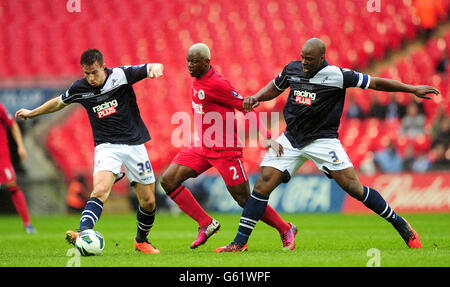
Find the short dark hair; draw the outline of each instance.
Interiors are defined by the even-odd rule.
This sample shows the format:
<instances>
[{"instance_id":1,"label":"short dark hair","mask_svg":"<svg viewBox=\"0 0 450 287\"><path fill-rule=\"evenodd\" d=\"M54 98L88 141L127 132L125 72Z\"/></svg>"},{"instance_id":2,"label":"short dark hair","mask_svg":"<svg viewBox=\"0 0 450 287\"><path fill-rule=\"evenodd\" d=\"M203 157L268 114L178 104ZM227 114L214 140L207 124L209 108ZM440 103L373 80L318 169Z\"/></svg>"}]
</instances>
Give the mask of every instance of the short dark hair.
<instances>
[{"instance_id":1,"label":"short dark hair","mask_svg":"<svg viewBox=\"0 0 450 287\"><path fill-rule=\"evenodd\" d=\"M91 65L95 63L96 62L101 66L103 66L103 54L97 49L88 49L84 51L81 56L81 62L80 60L81 65Z\"/></svg>"}]
</instances>

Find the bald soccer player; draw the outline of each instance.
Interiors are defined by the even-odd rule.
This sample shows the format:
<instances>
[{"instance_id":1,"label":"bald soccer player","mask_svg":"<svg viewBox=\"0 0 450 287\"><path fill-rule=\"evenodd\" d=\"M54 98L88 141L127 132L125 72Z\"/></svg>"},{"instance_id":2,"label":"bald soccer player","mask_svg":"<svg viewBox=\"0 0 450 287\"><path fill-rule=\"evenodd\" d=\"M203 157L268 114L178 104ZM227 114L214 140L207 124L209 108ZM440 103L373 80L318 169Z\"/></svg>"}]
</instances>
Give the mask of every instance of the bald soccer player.
<instances>
[{"instance_id":1,"label":"bald soccer player","mask_svg":"<svg viewBox=\"0 0 450 287\"><path fill-rule=\"evenodd\" d=\"M194 119L198 124L194 125L196 134L201 141L195 143L193 147L188 147L177 154L161 178L161 185L165 191L183 211L197 222L199 226L198 236L190 246L193 249L205 243L207 239L219 230L220 226L219 222L208 215L195 199L191 193L183 184L185 180L196 177L212 167L216 168L221 175L229 192L235 201L242 207L244 206L250 196L250 190L247 175L243 167L243 161L242 146L237 135L237 127L234 115L235 110L245 112L243 106L243 98L225 78L215 69L210 64L210 49L204 43L198 43L190 47L186 56L188 69L191 76L195 78L192 90L192 103ZM295 246L295 237L297 230L295 226L283 220L271 207L267 206L261 217L264 222L277 229L280 234L284 250L292 250ZM213 126L203 119L210 116L214 116L214 125L222 125L222 131L228 131L227 126L234 125L230 133L216 133L215 139L209 139L205 132ZM272 140L262 121L255 120L254 124L258 126L260 131L265 138L265 144L270 146ZM249 119L260 119L256 114ZM233 117L226 116L231 113Z\"/></svg>"},{"instance_id":2,"label":"bald soccer player","mask_svg":"<svg viewBox=\"0 0 450 287\"><path fill-rule=\"evenodd\" d=\"M279 75L253 96L244 99L244 110L249 111L257 107L261 101L268 101L275 98L289 87L290 91L283 113L287 125L286 130L277 140L271 143L276 146L268 152L261 163L260 175L255 185L252 195L245 205L236 237L229 245L217 248L214 252L231 252L247 250L247 242L254 227L265 211L270 194L279 184L288 182L305 161L310 160L330 178L334 179L344 191L361 202L368 208L390 222L410 248L421 248L421 242L417 233L406 220L398 215L375 189L361 184L354 170L353 165L338 139L338 130L343 109L346 89L352 87L390 92L402 92L411 93L420 98L431 99L427 94L441 94L438 90L429 86L412 86L393 80L374 77L351 70L329 65L325 58L326 47L320 39L312 38L307 41L302 48L300 61L293 61L286 65Z\"/></svg>"}]
</instances>

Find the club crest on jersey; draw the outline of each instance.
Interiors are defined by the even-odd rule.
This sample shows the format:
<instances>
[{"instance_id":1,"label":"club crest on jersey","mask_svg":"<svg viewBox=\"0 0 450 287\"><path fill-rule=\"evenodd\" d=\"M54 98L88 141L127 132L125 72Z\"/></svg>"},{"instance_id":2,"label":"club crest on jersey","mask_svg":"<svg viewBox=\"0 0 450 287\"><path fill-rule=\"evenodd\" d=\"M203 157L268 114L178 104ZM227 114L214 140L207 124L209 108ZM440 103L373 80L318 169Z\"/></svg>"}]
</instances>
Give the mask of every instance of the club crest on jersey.
<instances>
[{"instance_id":1,"label":"club crest on jersey","mask_svg":"<svg viewBox=\"0 0 450 287\"><path fill-rule=\"evenodd\" d=\"M114 100L106 102L103 103L94 107L93 106L93 111L98 114L98 118L102 118L108 116L117 112L116 108L118 105L118 103L116 99L114 99Z\"/></svg>"},{"instance_id":2,"label":"club crest on jersey","mask_svg":"<svg viewBox=\"0 0 450 287\"><path fill-rule=\"evenodd\" d=\"M205 98L205 94L203 90L199 90L201 91L198 91L198 97L201 101L202 100Z\"/></svg>"},{"instance_id":3,"label":"club crest on jersey","mask_svg":"<svg viewBox=\"0 0 450 287\"><path fill-rule=\"evenodd\" d=\"M307 105L311 105L312 103L312 101L314 101L316 97L316 93L311 92L307 91L294 90L295 101L300 104Z\"/></svg>"}]
</instances>

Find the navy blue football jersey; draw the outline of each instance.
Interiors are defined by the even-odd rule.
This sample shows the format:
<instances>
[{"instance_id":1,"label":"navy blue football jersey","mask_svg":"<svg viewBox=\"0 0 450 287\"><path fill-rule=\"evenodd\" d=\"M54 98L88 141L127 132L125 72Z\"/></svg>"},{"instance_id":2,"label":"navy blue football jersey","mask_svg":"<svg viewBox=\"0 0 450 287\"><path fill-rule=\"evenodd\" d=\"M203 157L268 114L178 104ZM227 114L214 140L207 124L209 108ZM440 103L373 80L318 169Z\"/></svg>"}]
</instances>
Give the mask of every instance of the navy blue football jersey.
<instances>
[{"instance_id":1,"label":"navy blue football jersey","mask_svg":"<svg viewBox=\"0 0 450 287\"><path fill-rule=\"evenodd\" d=\"M107 77L102 87L92 87L85 78L80 79L74 82L68 90L60 96L61 100L64 104L79 103L85 108L88 114L93 133L95 146L102 143L124 144L135 145L142 144L150 140L150 135L144 123L141 118L134 91L132 85L148 76L147 64L136 66L127 66L112 68L113 69L105 68Z\"/></svg>"},{"instance_id":2,"label":"navy blue football jersey","mask_svg":"<svg viewBox=\"0 0 450 287\"><path fill-rule=\"evenodd\" d=\"M283 71L273 80L275 86L280 92L290 87L290 92L283 111L284 116L287 126L285 134L290 141L293 147L300 148L316 139L323 138L338 138L338 129L343 110L346 90L349 87L358 87L366 89L370 86L370 76L349 69L345 69L330 65L325 61L323 65L316 73L309 77L303 72L301 61L292 61L284 67Z\"/></svg>"}]
</instances>

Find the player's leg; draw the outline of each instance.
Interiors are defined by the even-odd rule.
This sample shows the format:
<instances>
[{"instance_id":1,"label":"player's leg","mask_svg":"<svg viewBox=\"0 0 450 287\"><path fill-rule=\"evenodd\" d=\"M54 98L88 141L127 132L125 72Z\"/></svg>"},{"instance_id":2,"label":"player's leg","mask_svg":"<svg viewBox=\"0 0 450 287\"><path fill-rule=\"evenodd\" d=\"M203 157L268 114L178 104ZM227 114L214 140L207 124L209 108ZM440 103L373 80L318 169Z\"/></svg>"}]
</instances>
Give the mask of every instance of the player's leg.
<instances>
[{"instance_id":1,"label":"player's leg","mask_svg":"<svg viewBox=\"0 0 450 287\"><path fill-rule=\"evenodd\" d=\"M188 150L186 150L179 153L163 174L160 182L167 195L177 204L180 209L197 222L199 227L198 234L195 240L192 242L190 247L193 249L205 243L209 237L216 233L220 229L220 225L218 221L209 216L196 200L189 189L188 189L182 184L185 180L195 177L210 167L209 163L194 153Z\"/></svg>"},{"instance_id":2,"label":"player's leg","mask_svg":"<svg viewBox=\"0 0 450 287\"><path fill-rule=\"evenodd\" d=\"M103 210L104 203L109 196L113 185L118 177L121 173L122 160L120 158L121 147L110 144L99 144L95 149L94 161L95 161L93 176L93 189L81 215L80 221L79 232L68 230L66 233L66 239L69 243L74 244L78 235L81 231L93 228L98 220L99 220Z\"/></svg>"},{"instance_id":3,"label":"player's leg","mask_svg":"<svg viewBox=\"0 0 450 287\"><path fill-rule=\"evenodd\" d=\"M189 189L185 187L182 183L186 180L197 176L197 172L189 166L183 165L176 163L171 163L162 176L160 182L162 187L168 196L177 204L180 209L197 222L200 227L211 224L212 218L207 214L194 197Z\"/></svg>"},{"instance_id":4,"label":"player's leg","mask_svg":"<svg viewBox=\"0 0 450 287\"><path fill-rule=\"evenodd\" d=\"M116 179L116 175L112 171L106 170L102 170L94 174L93 180L93 189L83 211L81 215L80 224L80 231L88 229L92 229L96 223L100 218L103 208L104 203L109 196L113 185Z\"/></svg>"},{"instance_id":5,"label":"player's leg","mask_svg":"<svg viewBox=\"0 0 450 287\"><path fill-rule=\"evenodd\" d=\"M371 210L393 224L393 225L405 241L409 247L416 247L420 248L420 240L417 234L402 217L398 216L384 199L375 189L368 187L362 185L359 180L355 172L352 164L338 139L321 139L315 141L304 149L305 154L315 163L317 167L323 171L337 182L341 188L351 196L360 201Z\"/></svg>"},{"instance_id":6,"label":"player's leg","mask_svg":"<svg viewBox=\"0 0 450 287\"><path fill-rule=\"evenodd\" d=\"M242 212L237 234L232 243L226 246L217 248L214 252L226 252L243 251L247 250L247 242L254 228L259 220L261 219L265 212L267 207L270 194L279 184L283 182L285 175L284 173L272 167L262 166L261 168L260 175L255 184L254 189L247 201Z\"/></svg>"},{"instance_id":7,"label":"player's leg","mask_svg":"<svg viewBox=\"0 0 450 287\"><path fill-rule=\"evenodd\" d=\"M216 160L212 165L217 168L223 178L229 192L235 201L243 208L250 197L250 188L247 175L242 163L242 157L233 157L229 158L223 158ZM288 222L284 221L272 207L268 205L261 220L267 224L277 229L281 235L289 230L291 226Z\"/></svg>"},{"instance_id":8,"label":"player's leg","mask_svg":"<svg viewBox=\"0 0 450 287\"><path fill-rule=\"evenodd\" d=\"M217 248L214 252L230 252L246 250L247 242L253 229L265 213L267 208L268 200L271 193L278 185L284 182L288 182L290 178L305 161L298 149L294 149L283 133L276 141L283 146L284 152L282 156L278 156L271 148L267 153L261 163L260 174L254 186L253 191L245 205L243 210L237 234L233 242L226 246ZM295 227L294 233L294 237L297 231ZM291 249L294 246L291 246L287 249Z\"/></svg>"},{"instance_id":9,"label":"player's leg","mask_svg":"<svg viewBox=\"0 0 450 287\"><path fill-rule=\"evenodd\" d=\"M10 195L13 203L21 219L26 232L29 233L35 233L37 232L31 223L28 209L26 201L24 194L17 184L15 180L16 179L12 179L3 184ZM11 168L11 171L8 171L13 177L14 172ZM5 169L4 168L3 172L7 171Z\"/></svg>"},{"instance_id":10,"label":"player's leg","mask_svg":"<svg viewBox=\"0 0 450 287\"><path fill-rule=\"evenodd\" d=\"M356 199L360 201L368 208L391 223L401 236L407 245L411 248L421 248L421 244L420 239L416 231L412 229L408 222L394 211L380 194L375 189L361 184L353 168L352 167L342 170L330 171L330 174L343 190Z\"/></svg>"},{"instance_id":11,"label":"player's leg","mask_svg":"<svg viewBox=\"0 0 450 287\"><path fill-rule=\"evenodd\" d=\"M139 204L136 214L137 222L137 231L134 240L134 245L136 250L146 253L155 254L161 253L149 242L147 238L155 220L156 209L155 194L155 177L152 166L148 157L147 151L144 144L139 145L122 145L122 151L119 155L124 167L127 177L137 196Z\"/></svg>"},{"instance_id":12,"label":"player's leg","mask_svg":"<svg viewBox=\"0 0 450 287\"><path fill-rule=\"evenodd\" d=\"M161 252L153 246L148 240L148 236L151 229L153 225L155 218L156 211L155 192L155 184L154 182L150 184L143 184L139 183L133 184L135 192L136 192L139 204L137 212L137 231L135 239L135 249L146 253L154 254L158 254Z\"/></svg>"},{"instance_id":13,"label":"player's leg","mask_svg":"<svg viewBox=\"0 0 450 287\"><path fill-rule=\"evenodd\" d=\"M242 163L242 157L240 154L239 156L223 157L214 161L213 162L213 166L217 168L224 180L229 192L236 202L243 208L250 197L250 189L247 175ZM268 204L261 219L265 223L277 229L282 239L284 249L288 247L292 250L295 246L295 242L294 239L297 232L295 225L289 223L283 220L275 210Z\"/></svg>"},{"instance_id":14,"label":"player's leg","mask_svg":"<svg viewBox=\"0 0 450 287\"><path fill-rule=\"evenodd\" d=\"M276 229L280 234L283 245L283 250L293 250L295 247L295 235L297 234L297 230L295 225L286 221L282 219L280 215L268 204L263 215L260 220L270 226ZM228 190L232 196L239 205L244 208L245 204L250 197L250 189L248 181L237 185L231 186L227 186Z\"/></svg>"}]
</instances>

